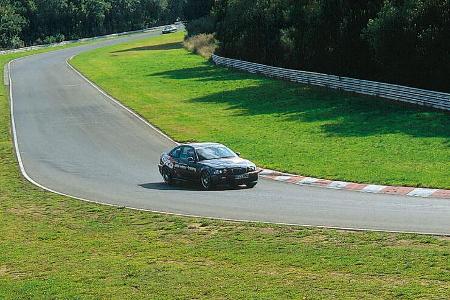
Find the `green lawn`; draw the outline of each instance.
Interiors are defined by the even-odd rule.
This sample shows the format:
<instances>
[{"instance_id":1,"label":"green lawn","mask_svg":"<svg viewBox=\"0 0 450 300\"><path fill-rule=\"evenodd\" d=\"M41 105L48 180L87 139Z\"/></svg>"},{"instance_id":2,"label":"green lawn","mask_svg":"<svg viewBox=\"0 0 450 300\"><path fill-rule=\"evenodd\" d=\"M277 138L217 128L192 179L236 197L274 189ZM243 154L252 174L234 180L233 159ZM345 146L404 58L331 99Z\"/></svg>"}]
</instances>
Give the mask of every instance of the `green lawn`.
<instances>
[{"instance_id":1,"label":"green lawn","mask_svg":"<svg viewBox=\"0 0 450 300\"><path fill-rule=\"evenodd\" d=\"M169 216L91 204L59 196L36 188L20 176L10 137L9 110L5 88L0 84L0 299L171 299L285 299L289 298L308 299L365 298L450 299L450 240L446 238L401 234L348 232L283 226L226 222ZM23 54L0 56L0 67L13 58Z\"/></svg>"},{"instance_id":2,"label":"green lawn","mask_svg":"<svg viewBox=\"0 0 450 300\"><path fill-rule=\"evenodd\" d=\"M73 60L73 65L111 94L149 120L178 141L216 141L225 143L263 167L316 177L370 183L427 187L450 188L450 115L445 113L392 102L385 100L265 78L214 66L201 57L189 53L183 49L180 43L184 33L133 42L81 54Z\"/></svg>"}]
</instances>

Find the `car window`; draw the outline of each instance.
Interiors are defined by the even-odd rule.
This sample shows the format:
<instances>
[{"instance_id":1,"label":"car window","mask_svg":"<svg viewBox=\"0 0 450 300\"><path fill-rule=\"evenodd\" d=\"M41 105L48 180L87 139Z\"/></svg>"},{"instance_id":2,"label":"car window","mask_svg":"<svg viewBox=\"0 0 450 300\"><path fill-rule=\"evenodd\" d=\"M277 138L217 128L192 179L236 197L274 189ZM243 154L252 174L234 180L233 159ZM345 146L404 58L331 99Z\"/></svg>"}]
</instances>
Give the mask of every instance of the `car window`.
<instances>
[{"instance_id":1,"label":"car window","mask_svg":"<svg viewBox=\"0 0 450 300\"><path fill-rule=\"evenodd\" d=\"M181 153L181 148L179 147L171 151L169 155L174 158L179 158Z\"/></svg>"},{"instance_id":2,"label":"car window","mask_svg":"<svg viewBox=\"0 0 450 300\"><path fill-rule=\"evenodd\" d=\"M209 146L211 147L206 147L197 149L197 154L200 161L203 160L209 160L214 159L227 158L236 157L236 155L233 151L228 148L224 146Z\"/></svg>"},{"instance_id":3,"label":"car window","mask_svg":"<svg viewBox=\"0 0 450 300\"><path fill-rule=\"evenodd\" d=\"M192 147L184 146L181 151L180 158L182 159L186 159L190 157L194 158L195 156L195 152L193 148Z\"/></svg>"},{"instance_id":4,"label":"car window","mask_svg":"<svg viewBox=\"0 0 450 300\"><path fill-rule=\"evenodd\" d=\"M195 152L193 148L189 147L189 149L187 151L188 158L190 157L195 158Z\"/></svg>"}]
</instances>

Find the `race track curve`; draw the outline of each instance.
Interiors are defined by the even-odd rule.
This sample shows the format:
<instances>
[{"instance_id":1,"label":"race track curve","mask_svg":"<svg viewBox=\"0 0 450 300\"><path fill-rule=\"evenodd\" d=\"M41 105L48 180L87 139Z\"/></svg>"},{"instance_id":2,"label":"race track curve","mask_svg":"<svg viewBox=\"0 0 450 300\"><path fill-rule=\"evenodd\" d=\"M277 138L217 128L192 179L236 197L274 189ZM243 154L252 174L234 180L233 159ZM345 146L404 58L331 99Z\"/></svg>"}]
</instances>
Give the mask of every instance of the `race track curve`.
<instances>
[{"instance_id":1,"label":"race track curve","mask_svg":"<svg viewBox=\"0 0 450 300\"><path fill-rule=\"evenodd\" d=\"M26 176L31 180L45 188L68 195L101 203L161 212L218 218L356 229L426 233L450 235L450 201L444 199L418 198L364 193L299 186L262 179L255 189L247 189L204 192L189 186L169 187L163 184L157 168L160 153L174 146L173 142L128 111L104 95L67 65L66 60L77 54L94 48L159 34L161 32L149 32L96 43L27 57L10 63L13 122L18 156Z\"/></svg>"}]
</instances>

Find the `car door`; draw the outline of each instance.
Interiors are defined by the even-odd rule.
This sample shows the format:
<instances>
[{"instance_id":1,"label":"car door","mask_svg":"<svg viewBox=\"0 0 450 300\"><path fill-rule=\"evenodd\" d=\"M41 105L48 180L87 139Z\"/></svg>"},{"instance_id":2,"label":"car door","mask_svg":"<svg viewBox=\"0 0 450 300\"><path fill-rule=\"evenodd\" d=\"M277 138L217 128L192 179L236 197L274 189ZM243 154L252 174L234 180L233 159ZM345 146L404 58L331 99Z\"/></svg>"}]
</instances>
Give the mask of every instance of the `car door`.
<instances>
[{"instance_id":1,"label":"car door","mask_svg":"<svg viewBox=\"0 0 450 300\"><path fill-rule=\"evenodd\" d=\"M187 170L186 171L189 178L194 180L198 178L199 177L198 170L198 158L195 150L193 147L189 147L188 152Z\"/></svg>"},{"instance_id":2,"label":"car door","mask_svg":"<svg viewBox=\"0 0 450 300\"><path fill-rule=\"evenodd\" d=\"M180 172L183 178L191 180L195 178L196 172L196 157L194 148L189 146L183 146L181 150L179 163L180 165Z\"/></svg>"},{"instance_id":3,"label":"car door","mask_svg":"<svg viewBox=\"0 0 450 300\"><path fill-rule=\"evenodd\" d=\"M182 175L180 165L180 156L182 151L182 147L178 147L174 149L169 153L169 155L173 161L173 168L174 176L177 177L182 177Z\"/></svg>"}]
</instances>

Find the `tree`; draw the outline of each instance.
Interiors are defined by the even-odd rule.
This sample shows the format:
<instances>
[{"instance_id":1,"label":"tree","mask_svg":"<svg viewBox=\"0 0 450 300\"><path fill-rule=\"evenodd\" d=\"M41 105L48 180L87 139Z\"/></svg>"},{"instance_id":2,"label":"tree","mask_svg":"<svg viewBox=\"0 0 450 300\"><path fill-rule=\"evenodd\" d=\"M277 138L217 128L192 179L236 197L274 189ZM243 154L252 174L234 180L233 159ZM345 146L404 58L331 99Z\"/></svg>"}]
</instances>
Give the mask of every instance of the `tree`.
<instances>
[{"instance_id":1,"label":"tree","mask_svg":"<svg viewBox=\"0 0 450 300\"><path fill-rule=\"evenodd\" d=\"M185 19L184 14L184 10L186 3L187 0L167 0L166 6L165 4L163 8L163 13L162 20L165 23L172 23L179 20L183 20Z\"/></svg>"},{"instance_id":2,"label":"tree","mask_svg":"<svg viewBox=\"0 0 450 300\"><path fill-rule=\"evenodd\" d=\"M22 31L26 23L25 19L15 11L14 7L9 3L5 1L0 1L0 48L15 48L23 46L24 44L20 37Z\"/></svg>"},{"instance_id":3,"label":"tree","mask_svg":"<svg viewBox=\"0 0 450 300\"><path fill-rule=\"evenodd\" d=\"M214 4L214 0L186 0L186 2L184 6L184 15L186 19L188 21L197 19L209 15L211 11Z\"/></svg>"},{"instance_id":4,"label":"tree","mask_svg":"<svg viewBox=\"0 0 450 300\"><path fill-rule=\"evenodd\" d=\"M439 89L450 88L448 80L450 73L450 0L434 0L430 1L420 0L407 0L403 2L386 1L377 16L369 22L363 34L364 39L370 44L374 59L379 67L379 77L388 81Z\"/></svg>"}]
</instances>

